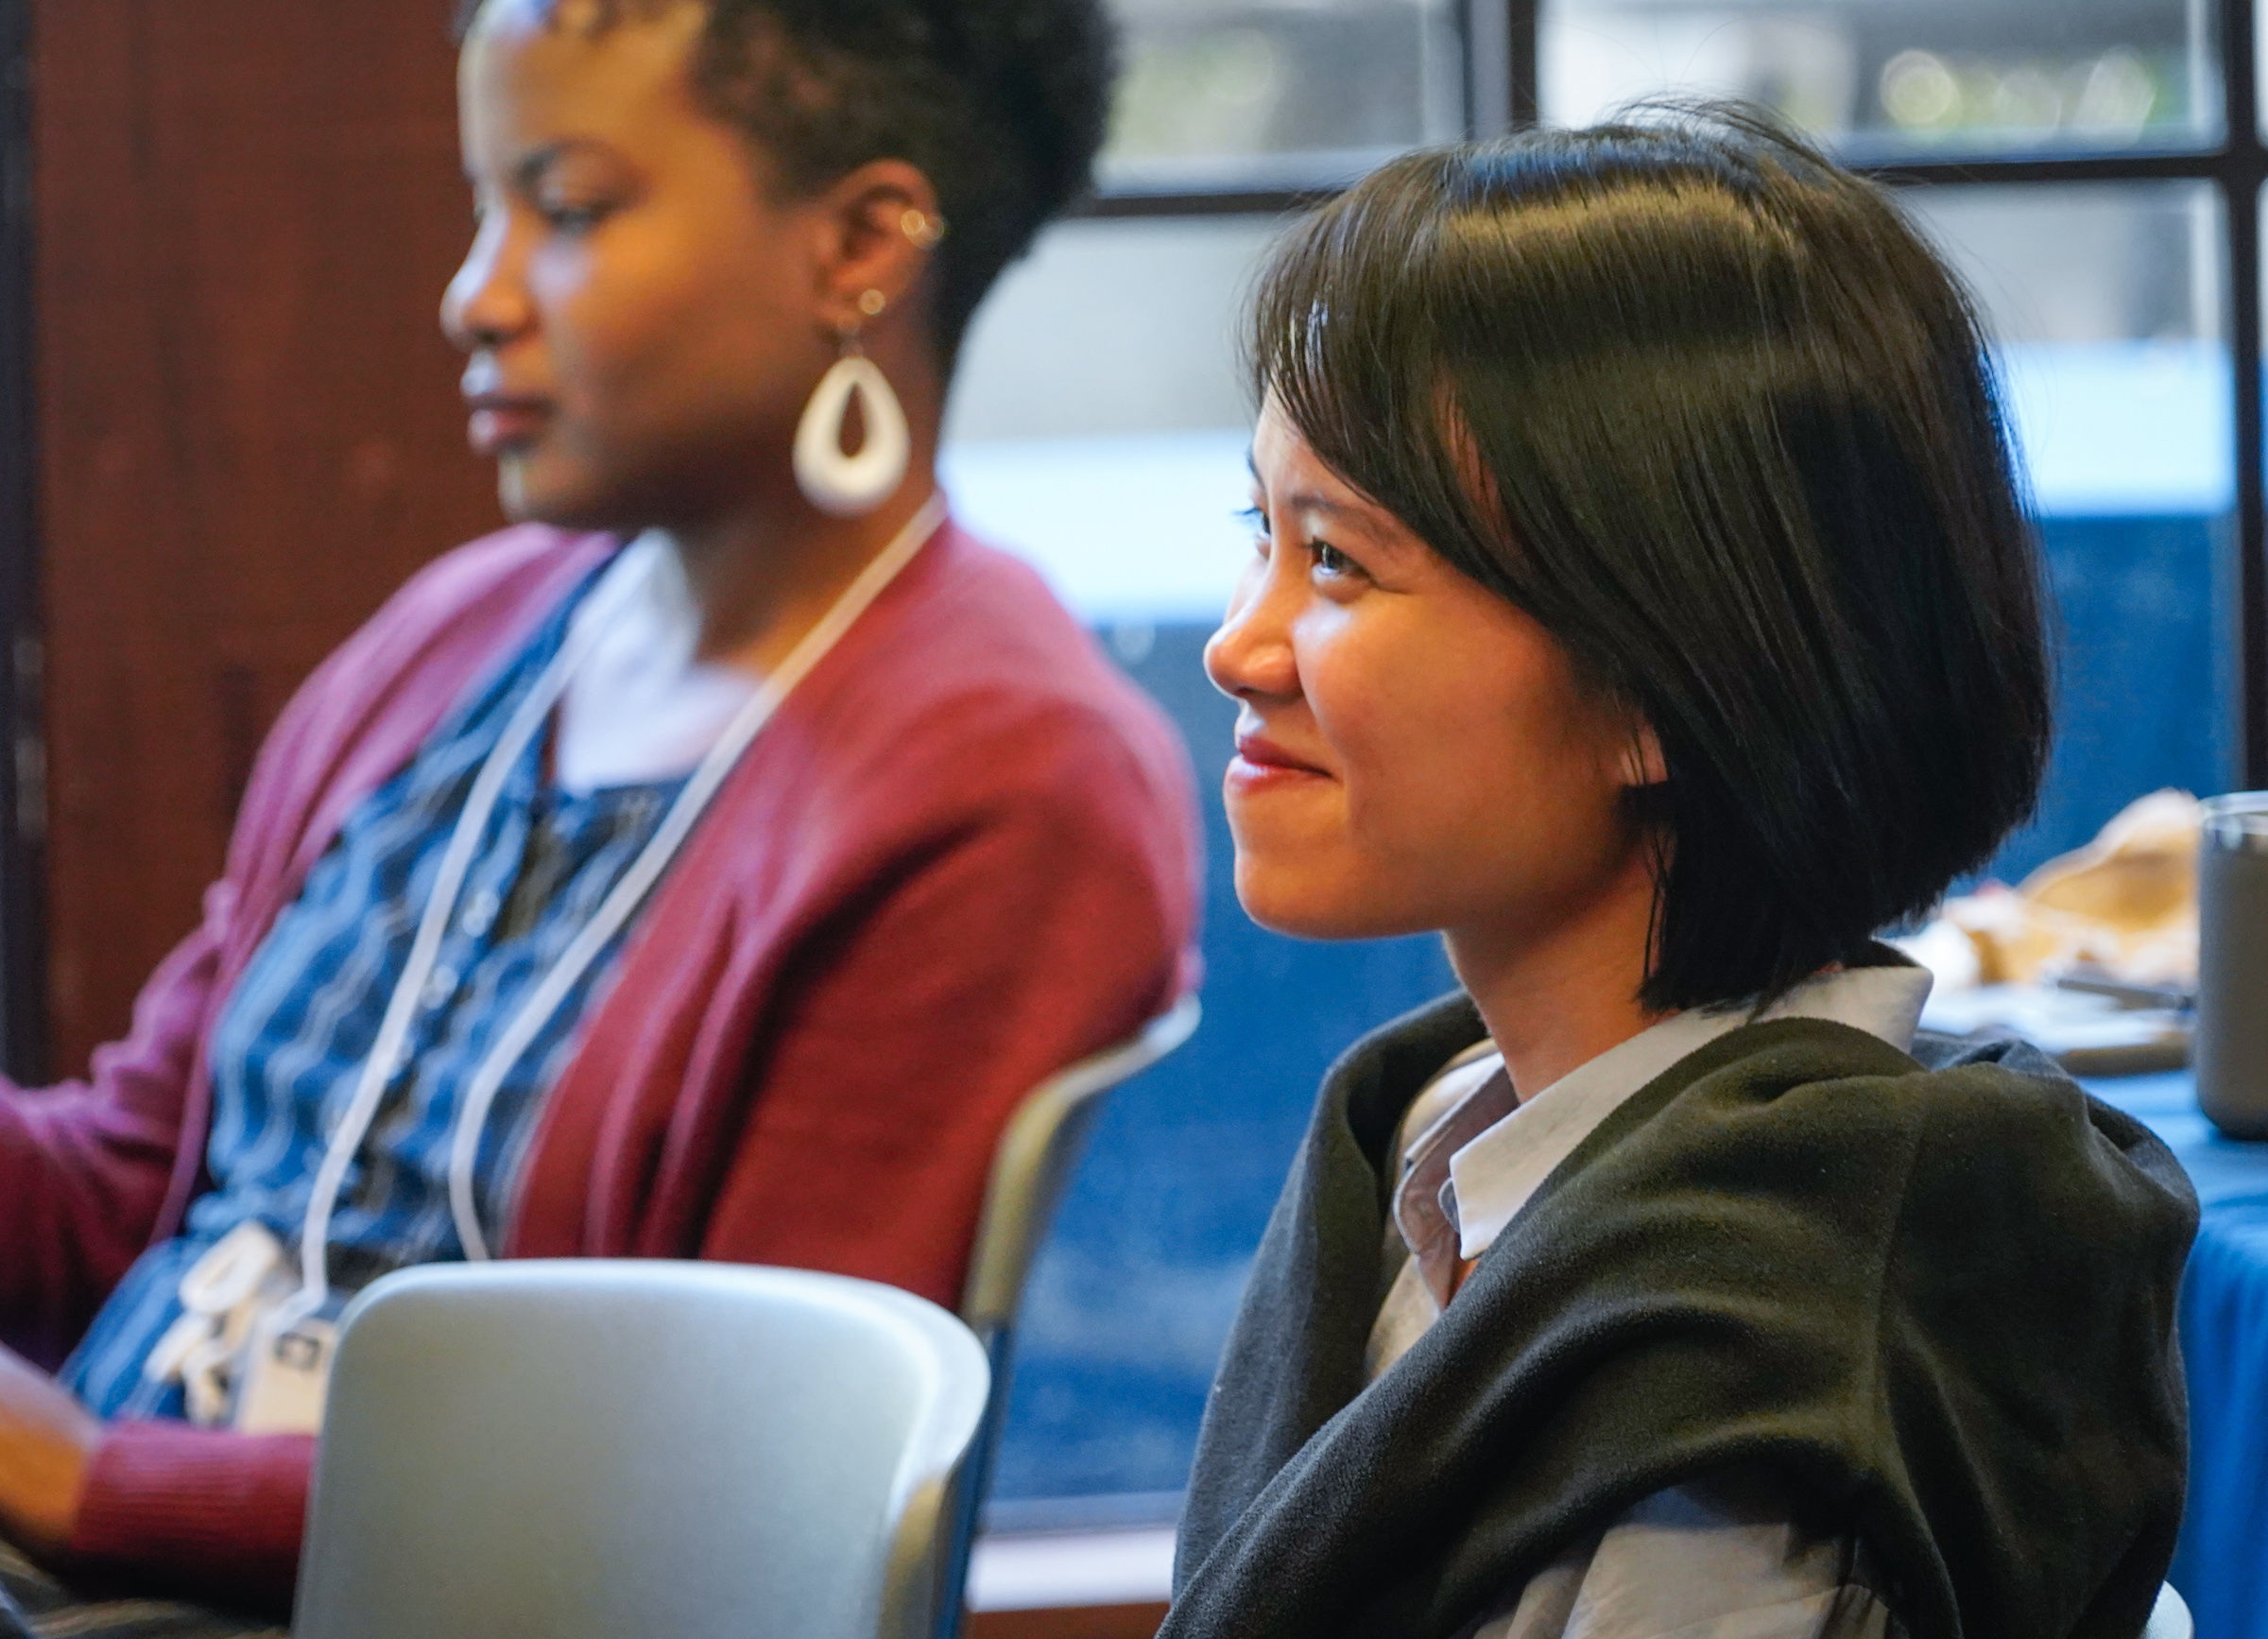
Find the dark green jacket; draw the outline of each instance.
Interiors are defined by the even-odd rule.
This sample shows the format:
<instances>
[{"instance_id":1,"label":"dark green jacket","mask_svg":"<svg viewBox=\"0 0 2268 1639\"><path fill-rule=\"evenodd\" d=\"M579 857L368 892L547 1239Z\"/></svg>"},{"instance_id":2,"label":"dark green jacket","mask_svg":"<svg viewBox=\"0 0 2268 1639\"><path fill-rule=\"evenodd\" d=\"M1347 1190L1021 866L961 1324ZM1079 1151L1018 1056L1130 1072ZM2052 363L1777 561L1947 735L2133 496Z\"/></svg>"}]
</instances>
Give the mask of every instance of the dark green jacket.
<instances>
[{"instance_id":1,"label":"dark green jacket","mask_svg":"<svg viewBox=\"0 0 2268 1639\"><path fill-rule=\"evenodd\" d=\"M2096 1102L2031 1050L1933 1070L1858 1029L1800 1018L1744 1026L1694 1053L1627 1100L1555 1172L1494 1242L1439 1322L1366 1390L1363 1347L1378 1308L1392 1136L1407 1105L1448 1058L1484 1034L1470 1002L1455 996L1374 1034L1335 1065L1263 1242L1206 1418L1182 1530L1175 1607L1160 1639L1450 1638L1507 1598L1554 1557L1658 1491L1727 1468L1772 1473L1813 1517L1859 1535L1892 1609L1914 1639L2136 1639L2174 1550L2186 1469L2185 1406L2174 1332L2176 1285L2197 1217L2194 1198L2175 1161L2141 1125Z\"/></svg>"}]
</instances>

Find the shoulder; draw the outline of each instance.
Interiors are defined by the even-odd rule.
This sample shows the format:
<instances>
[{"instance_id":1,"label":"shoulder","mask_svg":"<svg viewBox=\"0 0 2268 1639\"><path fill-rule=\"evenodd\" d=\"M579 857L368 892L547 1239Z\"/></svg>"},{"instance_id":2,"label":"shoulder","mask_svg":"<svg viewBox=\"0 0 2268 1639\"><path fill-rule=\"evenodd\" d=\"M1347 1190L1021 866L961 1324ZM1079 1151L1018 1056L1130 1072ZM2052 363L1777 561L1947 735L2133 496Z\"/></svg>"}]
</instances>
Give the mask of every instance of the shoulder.
<instances>
[{"instance_id":1,"label":"shoulder","mask_svg":"<svg viewBox=\"0 0 2268 1639\"><path fill-rule=\"evenodd\" d=\"M1180 737L1155 704L1113 665L1029 566L949 525L804 686L797 716L850 788L872 792L918 790L936 805L1011 802L1092 813L1113 806L1185 828L1194 823L1191 778Z\"/></svg>"},{"instance_id":2,"label":"shoulder","mask_svg":"<svg viewBox=\"0 0 2268 1639\"><path fill-rule=\"evenodd\" d=\"M1824 1020L1792 1019L1744 1026L1690 1056L1618 1111L1572 1161L1600 1160L1724 1188L1765 1187L1802 1194L1809 1179L1841 1176L1910 1231L1940 1211L1961 1215L1975 1234L1988 1217L2019 1239L2036 1238L2043 1221L2137 1251L2139 1233L2185 1246L2195 1218L2195 1199L2176 1162L2148 1129L2095 1100L2050 1061L2031 1050L1967 1057L1932 1051L1941 1067L1931 1068L1864 1031Z\"/></svg>"},{"instance_id":3,"label":"shoulder","mask_svg":"<svg viewBox=\"0 0 2268 1639\"><path fill-rule=\"evenodd\" d=\"M533 619L552 608L570 583L612 551L617 538L603 534L564 532L542 525L521 525L491 533L441 554L407 579L349 641L351 647L417 650L440 634L462 629L503 632L518 618Z\"/></svg>"},{"instance_id":4,"label":"shoulder","mask_svg":"<svg viewBox=\"0 0 2268 1639\"><path fill-rule=\"evenodd\" d=\"M2091 1378L2098 1409L2123 1395L2133 1426L2163 1431L2168 1373L2162 1357L2142 1372L2122 1340L2170 1337L2174 1296L2196 1222L2196 1200L2177 1163L2149 1130L2101 1105L2061 1072L1980 1061L1932 1070L1862 1031L1813 1019L1745 1026L1704 1048L1615 1112L1539 1192L1532 1232L1613 1263L1637 1289L1708 1289L1702 1307L1737 1297L1764 1269L1789 1295L1789 1312L1864 1317L1880 1348L1950 1349L1970 1375L2036 1397L2050 1379ZM1708 1249L1697 1257L1664 1255L1667 1248Z\"/></svg>"},{"instance_id":5,"label":"shoulder","mask_svg":"<svg viewBox=\"0 0 2268 1639\"><path fill-rule=\"evenodd\" d=\"M1972 1191L1990 1181L2041 1205L2040 1195L2084 1190L2146 1216L2194 1219L2194 1200L2186 1179L2161 1142L2140 1124L2095 1099L2043 1055L2020 1044L1992 1044L1963 1051L1928 1040L1916 1045L1929 1064L1851 1027L1820 1020L1789 1020L1744 1027L1694 1056L1682 1070L1690 1085L1680 1096L1701 1126L1722 1128L1725 1140L1816 1137L1865 1148L1878 1159L1897 1158L1908 1190Z\"/></svg>"},{"instance_id":6,"label":"shoulder","mask_svg":"<svg viewBox=\"0 0 2268 1639\"><path fill-rule=\"evenodd\" d=\"M408 751L455 698L613 547L612 537L566 533L528 525L498 532L444 554L418 572L317 668L298 690L265 743L243 802L234 852L246 869L255 854L266 857L280 834L287 843L333 788L368 781Z\"/></svg>"},{"instance_id":7,"label":"shoulder","mask_svg":"<svg viewBox=\"0 0 2268 1639\"><path fill-rule=\"evenodd\" d=\"M1102 653L1092 638L1028 564L949 524L908 578L904 596L887 612L897 664L925 673L933 702L991 700L1000 711L1084 714L1129 732L1169 731L1154 704Z\"/></svg>"},{"instance_id":8,"label":"shoulder","mask_svg":"<svg viewBox=\"0 0 2268 1639\"><path fill-rule=\"evenodd\" d=\"M430 703L425 695L458 690L508 642L533 626L577 580L615 547L614 536L567 533L539 525L509 527L446 552L419 570L317 668L301 690L283 726L317 729L342 716L358 719L368 709L397 705L414 714Z\"/></svg>"},{"instance_id":9,"label":"shoulder","mask_svg":"<svg viewBox=\"0 0 2268 1639\"><path fill-rule=\"evenodd\" d=\"M835 926L840 914L867 915L885 892L904 906L934 907L982 900L987 916L1039 905L1054 927L1079 922L1122 932L1127 946L1179 951L1194 923L1201 861L1194 797L1186 756L1174 727L1102 654L1029 568L949 528L919 556L789 697L721 792L698 861L741 902L761 908L748 926Z\"/></svg>"}]
</instances>

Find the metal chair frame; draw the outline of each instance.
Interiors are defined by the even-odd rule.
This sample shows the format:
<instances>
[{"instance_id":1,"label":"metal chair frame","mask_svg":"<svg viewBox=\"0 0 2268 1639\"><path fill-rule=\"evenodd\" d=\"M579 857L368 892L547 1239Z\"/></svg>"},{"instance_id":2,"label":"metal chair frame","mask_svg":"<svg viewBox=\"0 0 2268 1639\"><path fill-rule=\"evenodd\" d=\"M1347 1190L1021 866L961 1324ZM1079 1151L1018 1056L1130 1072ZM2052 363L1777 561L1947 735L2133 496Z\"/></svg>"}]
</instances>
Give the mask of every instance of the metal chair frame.
<instances>
[{"instance_id":1,"label":"metal chair frame","mask_svg":"<svg viewBox=\"0 0 2268 1639\"><path fill-rule=\"evenodd\" d=\"M1185 994L1127 1042L1073 1065L1044 1081L1019 1105L997 1147L959 1316L985 1350L992 1373L988 1404L960 1472L942 1571L945 1595L937 1603L936 1639L957 1639L964 1613L962 1588L1006 1413L1017 1321L1032 1266L1102 1106L1102 1095L1159 1062L1192 1037L1202 1016L1198 997Z\"/></svg>"}]
</instances>

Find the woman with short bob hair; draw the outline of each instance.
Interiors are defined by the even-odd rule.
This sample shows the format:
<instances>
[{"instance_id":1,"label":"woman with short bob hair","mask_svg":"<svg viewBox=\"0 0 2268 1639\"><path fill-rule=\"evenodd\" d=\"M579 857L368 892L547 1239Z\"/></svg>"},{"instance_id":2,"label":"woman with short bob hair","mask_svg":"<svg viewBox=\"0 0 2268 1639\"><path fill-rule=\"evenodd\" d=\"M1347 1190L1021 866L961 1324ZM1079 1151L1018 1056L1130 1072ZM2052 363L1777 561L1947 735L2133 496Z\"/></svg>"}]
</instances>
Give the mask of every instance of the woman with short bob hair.
<instances>
[{"instance_id":1,"label":"woman with short bob hair","mask_svg":"<svg viewBox=\"0 0 2268 1639\"><path fill-rule=\"evenodd\" d=\"M1958 284L1881 194L1751 112L1685 107L1597 128L1404 157L1296 229L1262 277L1253 327L1257 550L1207 661L1241 710L1227 786L1240 897L1263 924L1320 939L1442 931L1464 992L1368 1036L1334 1066L1264 1241L1208 1414L1185 1518L1168 1634L1615 1639L2136 1635L2172 1556L2187 1457L2172 1315L2195 1201L2164 1147L2023 1046L1979 1047L1916 1032L1929 978L1873 937L1930 906L2031 809L2049 732L2038 573L1974 315Z\"/></svg>"}]
</instances>

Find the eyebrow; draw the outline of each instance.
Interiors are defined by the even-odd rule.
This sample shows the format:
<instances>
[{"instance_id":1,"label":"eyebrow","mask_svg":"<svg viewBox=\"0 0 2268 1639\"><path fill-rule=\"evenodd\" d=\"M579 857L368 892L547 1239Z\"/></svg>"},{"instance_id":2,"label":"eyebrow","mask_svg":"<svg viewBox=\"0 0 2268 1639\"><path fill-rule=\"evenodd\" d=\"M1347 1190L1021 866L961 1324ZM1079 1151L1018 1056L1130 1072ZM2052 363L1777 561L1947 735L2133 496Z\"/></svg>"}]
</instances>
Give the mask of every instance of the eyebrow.
<instances>
[{"instance_id":1,"label":"eyebrow","mask_svg":"<svg viewBox=\"0 0 2268 1639\"><path fill-rule=\"evenodd\" d=\"M521 159L512 168L512 178L515 185L524 188L533 185L562 157L571 146L569 142L561 141L538 149Z\"/></svg>"},{"instance_id":2,"label":"eyebrow","mask_svg":"<svg viewBox=\"0 0 2268 1639\"><path fill-rule=\"evenodd\" d=\"M1358 515L1358 509L1346 503L1335 501L1314 491L1297 491L1280 498L1280 504L1295 509L1318 511L1340 517L1353 517ZM1247 449L1246 465L1254 484L1265 494L1267 487L1257 471L1257 464Z\"/></svg>"},{"instance_id":3,"label":"eyebrow","mask_svg":"<svg viewBox=\"0 0 2268 1639\"><path fill-rule=\"evenodd\" d=\"M511 168L511 180L515 187L524 189L536 185L546 172L561 160L577 151L604 151L608 146L591 138L566 137L541 147L522 157Z\"/></svg>"}]
</instances>

